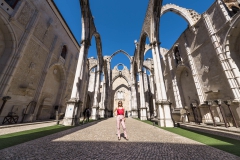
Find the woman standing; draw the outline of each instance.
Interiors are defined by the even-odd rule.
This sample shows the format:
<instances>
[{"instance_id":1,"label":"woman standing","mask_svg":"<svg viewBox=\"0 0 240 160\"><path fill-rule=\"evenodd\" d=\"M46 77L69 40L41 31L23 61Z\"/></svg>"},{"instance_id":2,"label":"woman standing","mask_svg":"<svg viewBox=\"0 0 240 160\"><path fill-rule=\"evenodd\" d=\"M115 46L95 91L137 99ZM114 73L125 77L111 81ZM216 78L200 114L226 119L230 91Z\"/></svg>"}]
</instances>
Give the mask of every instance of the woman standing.
<instances>
[{"instance_id":1,"label":"woman standing","mask_svg":"<svg viewBox=\"0 0 240 160\"><path fill-rule=\"evenodd\" d=\"M117 130L118 140L119 140L121 139L120 134L120 122L123 128L124 134L125 139L128 140L127 133L126 133L125 118L125 114L124 107L122 105L122 101L119 101L118 103L118 107L116 108L114 112L117 117Z\"/></svg>"}]
</instances>

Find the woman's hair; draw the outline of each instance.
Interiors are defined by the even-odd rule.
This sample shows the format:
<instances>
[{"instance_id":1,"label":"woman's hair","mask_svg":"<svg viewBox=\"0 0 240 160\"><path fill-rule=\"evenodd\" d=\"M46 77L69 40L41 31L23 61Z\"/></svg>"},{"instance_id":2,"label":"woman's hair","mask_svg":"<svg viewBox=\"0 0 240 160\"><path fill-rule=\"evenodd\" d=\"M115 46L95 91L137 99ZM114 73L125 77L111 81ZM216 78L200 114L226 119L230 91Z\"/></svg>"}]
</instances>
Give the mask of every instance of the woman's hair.
<instances>
[{"instance_id":1,"label":"woman's hair","mask_svg":"<svg viewBox=\"0 0 240 160\"><path fill-rule=\"evenodd\" d=\"M122 101L118 101L118 104L122 104ZM122 106L121 105L121 107L122 107Z\"/></svg>"}]
</instances>

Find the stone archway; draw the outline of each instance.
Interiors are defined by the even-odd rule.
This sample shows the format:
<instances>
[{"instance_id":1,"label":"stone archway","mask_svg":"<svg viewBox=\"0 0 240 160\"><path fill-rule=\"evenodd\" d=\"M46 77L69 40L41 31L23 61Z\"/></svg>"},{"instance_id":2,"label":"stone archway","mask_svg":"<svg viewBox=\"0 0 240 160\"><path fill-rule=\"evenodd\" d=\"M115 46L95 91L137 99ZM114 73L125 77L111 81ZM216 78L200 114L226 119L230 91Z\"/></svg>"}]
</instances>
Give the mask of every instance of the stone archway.
<instances>
[{"instance_id":1,"label":"stone archway","mask_svg":"<svg viewBox=\"0 0 240 160\"><path fill-rule=\"evenodd\" d=\"M117 55L117 54L122 53L127 56L130 62L131 62L131 57L126 51L122 50L117 50L119 51L114 52L110 57L109 61L111 62L112 58Z\"/></svg>"},{"instance_id":2,"label":"stone archway","mask_svg":"<svg viewBox=\"0 0 240 160\"><path fill-rule=\"evenodd\" d=\"M184 18L189 24L189 26L193 26L201 17L202 16L195 11L191 9L187 9L176 5L174 4L167 4L163 6L162 5L161 13L160 17L161 16L166 13L170 11L175 13Z\"/></svg>"},{"instance_id":3,"label":"stone archway","mask_svg":"<svg viewBox=\"0 0 240 160\"><path fill-rule=\"evenodd\" d=\"M112 91L113 95L112 102L113 105L112 110L114 110L118 105L118 101L122 101L124 107L126 112L130 113L132 108L131 107L131 91L126 82L126 81L120 78L118 78L115 80L115 84L113 84L113 93ZM118 85L119 84L121 85Z\"/></svg>"}]
</instances>

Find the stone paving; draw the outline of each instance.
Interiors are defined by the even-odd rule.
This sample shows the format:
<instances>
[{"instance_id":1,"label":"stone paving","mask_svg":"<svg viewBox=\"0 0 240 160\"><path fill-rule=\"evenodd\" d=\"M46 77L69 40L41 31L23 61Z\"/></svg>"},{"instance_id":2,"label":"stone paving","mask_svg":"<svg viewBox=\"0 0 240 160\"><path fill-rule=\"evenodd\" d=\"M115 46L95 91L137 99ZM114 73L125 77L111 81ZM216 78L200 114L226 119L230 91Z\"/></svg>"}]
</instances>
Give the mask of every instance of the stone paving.
<instances>
[{"instance_id":1,"label":"stone paving","mask_svg":"<svg viewBox=\"0 0 240 160\"><path fill-rule=\"evenodd\" d=\"M183 160L191 159L198 160L203 160L208 159L215 160L235 160L240 159L240 157L235 156L226 152L210 147L189 139L183 137L144 123L134 119L127 118L126 123L129 140L129 142L122 137L120 141L117 140L115 118L111 118L109 119L90 123L51 135L28 142L8 148L0 150L0 159L38 159L42 160L51 159L67 159L71 160L78 159L102 159L100 160L112 159L116 160L121 159L130 159L128 160L140 159Z\"/></svg>"}]
</instances>

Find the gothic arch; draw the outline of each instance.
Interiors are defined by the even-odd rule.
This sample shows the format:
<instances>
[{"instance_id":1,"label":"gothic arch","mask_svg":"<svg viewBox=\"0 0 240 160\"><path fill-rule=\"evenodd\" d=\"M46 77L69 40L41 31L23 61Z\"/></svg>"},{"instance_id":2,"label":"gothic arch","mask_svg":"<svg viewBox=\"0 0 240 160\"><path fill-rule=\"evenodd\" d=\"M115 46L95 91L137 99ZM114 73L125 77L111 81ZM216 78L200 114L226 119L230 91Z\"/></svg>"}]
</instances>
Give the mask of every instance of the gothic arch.
<instances>
[{"instance_id":1,"label":"gothic arch","mask_svg":"<svg viewBox=\"0 0 240 160\"><path fill-rule=\"evenodd\" d=\"M137 48L137 57L136 59L138 63L137 66L138 66L138 70L142 70L141 69L143 65L144 60L144 56L146 52L146 39L149 38L148 34L145 32L141 34L140 41Z\"/></svg>"},{"instance_id":2,"label":"gothic arch","mask_svg":"<svg viewBox=\"0 0 240 160\"><path fill-rule=\"evenodd\" d=\"M146 44L145 46L144 57L148 51L151 50L152 50L152 46L150 44Z\"/></svg>"},{"instance_id":3,"label":"gothic arch","mask_svg":"<svg viewBox=\"0 0 240 160\"><path fill-rule=\"evenodd\" d=\"M234 19L230 25L229 30L228 30L226 35L225 36L223 44L223 53L221 57L223 60L227 60L226 61L232 69L232 72L238 86L240 85L240 77L239 79L240 71L240 57L239 59L240 52L240 48L238 44L240 40L240 29L239 31L240 23L240 15L238 14Z\"/></svg>"},{"instance_id":4,"label":"gothic arch","mask_svg":"<svg viewBox=\"0 0 240 160\"><path fill-rule=\"evenodd\" d=\"M191 27L200 19L200 15L195 11L190 9L183 8L174 4L167 4L163 6L162 5L161 13L160 17L164 14L170 11L175 13L182 17L188 22L189 26L191 26Z\"/></svg>"},{"instance_id":5,"label":"gothic arch","mask_svg":"<svg viewBox=\"0 0 240 160\"><path fill-rule=\"evenodd\" d=\"M143 67L147 69L151 74L153 74L152 70L146 65L143 65Z\"/></svg>"},{"instance_id":6,"label":"gothic arch","mask_svg":"<svg viewBox=\"0 0 240 160\"><path fill-rule=\"evenodd\" d=\"M130 86L130 82L126 76L124 75L119 75L115 76L112 80L112 85L116 79L120 78L120 77L125 79L129 86Z\"/></svg>"},{"instance_id":7,"label":"gothic arch","mask_svg":"<svg viewBox=\"0 0 240 160\"><path fill-rule=\"evenodd\" d=\"M238 13L237 18L236 16L234 20L231 24L228 31L227 32L226 36L225 36L223 45L225 50L225 56L228 56L227 53L232 51L229 50L233 49L237 49L233 47L237 47L240 45L233 45L236 43L230 43L232 42L236 42L238 39L240 35L240 29L239 31L240 23L240 16Z\"/></svg>"},{"instance_id":8,"label":"gothic arch","mask_svg":"<svg viewBox=\"0 0 240 160\"><path fill-rule=\"evenodd\" d=\"M130 91L131 91L131 88L125 85L126 84L122 84L117 87L115 89L113 93L114 96L116 92L117 91L121 88L124 88Z\"/></svg>"},{"instance_id":9,"label":"gothic arch","mask_svg":"<svg viewBox=\"0 0 240 160\"><path fill-rule=\"evenodd\" d=\"M103 67L101 67L103 64L103 60L102 49L102 45L101 38L99 33L95 31L91 37L94 36L95 38L97 50L98 62L98 63L100 67L100 69Z\"/></svg>"},{"instance_id":10,"label":"gothic arch","mask_svg":"<svg viewBox=\"0 0 240 160\"><path fill-rule=\"evenodd\" d=\"M130 55L125 51L120 49L121 50L119 50L115 52L111 55L109 60L111 64L111 62L112 58L117 55L117 54L122 53L127 56L130 62L131 62L131 58L132 59Z\"/></svg>"},{"instance_id":11,"label":"gothic arch","mask_svg":"<svg viewBox=\"0 0 240 160\"><path fill-rule=\"evenodd\" d=\"M91 40L94 35L96 43L97 50L98 62L100 71L102 68L103 63L102 48L102 44L100 35L97 31L95 26L94 19L91 12L90 5L88 0L80 0L80 4L82 17L82 42L80 43L84 43L88 45L88 46L91 45Z\"/></svg>"},{"instance_id":12,"label":"gothic arch","mask_svg":"<svg viewBox=\"0 0 240 160\"><path fill-rule=\"evenodd\" d=\"M89 71L93 70L92 69L97 67L97 64L93 66L90 67L92 68L89 68Z\"/></svg>"}]
</instances>

